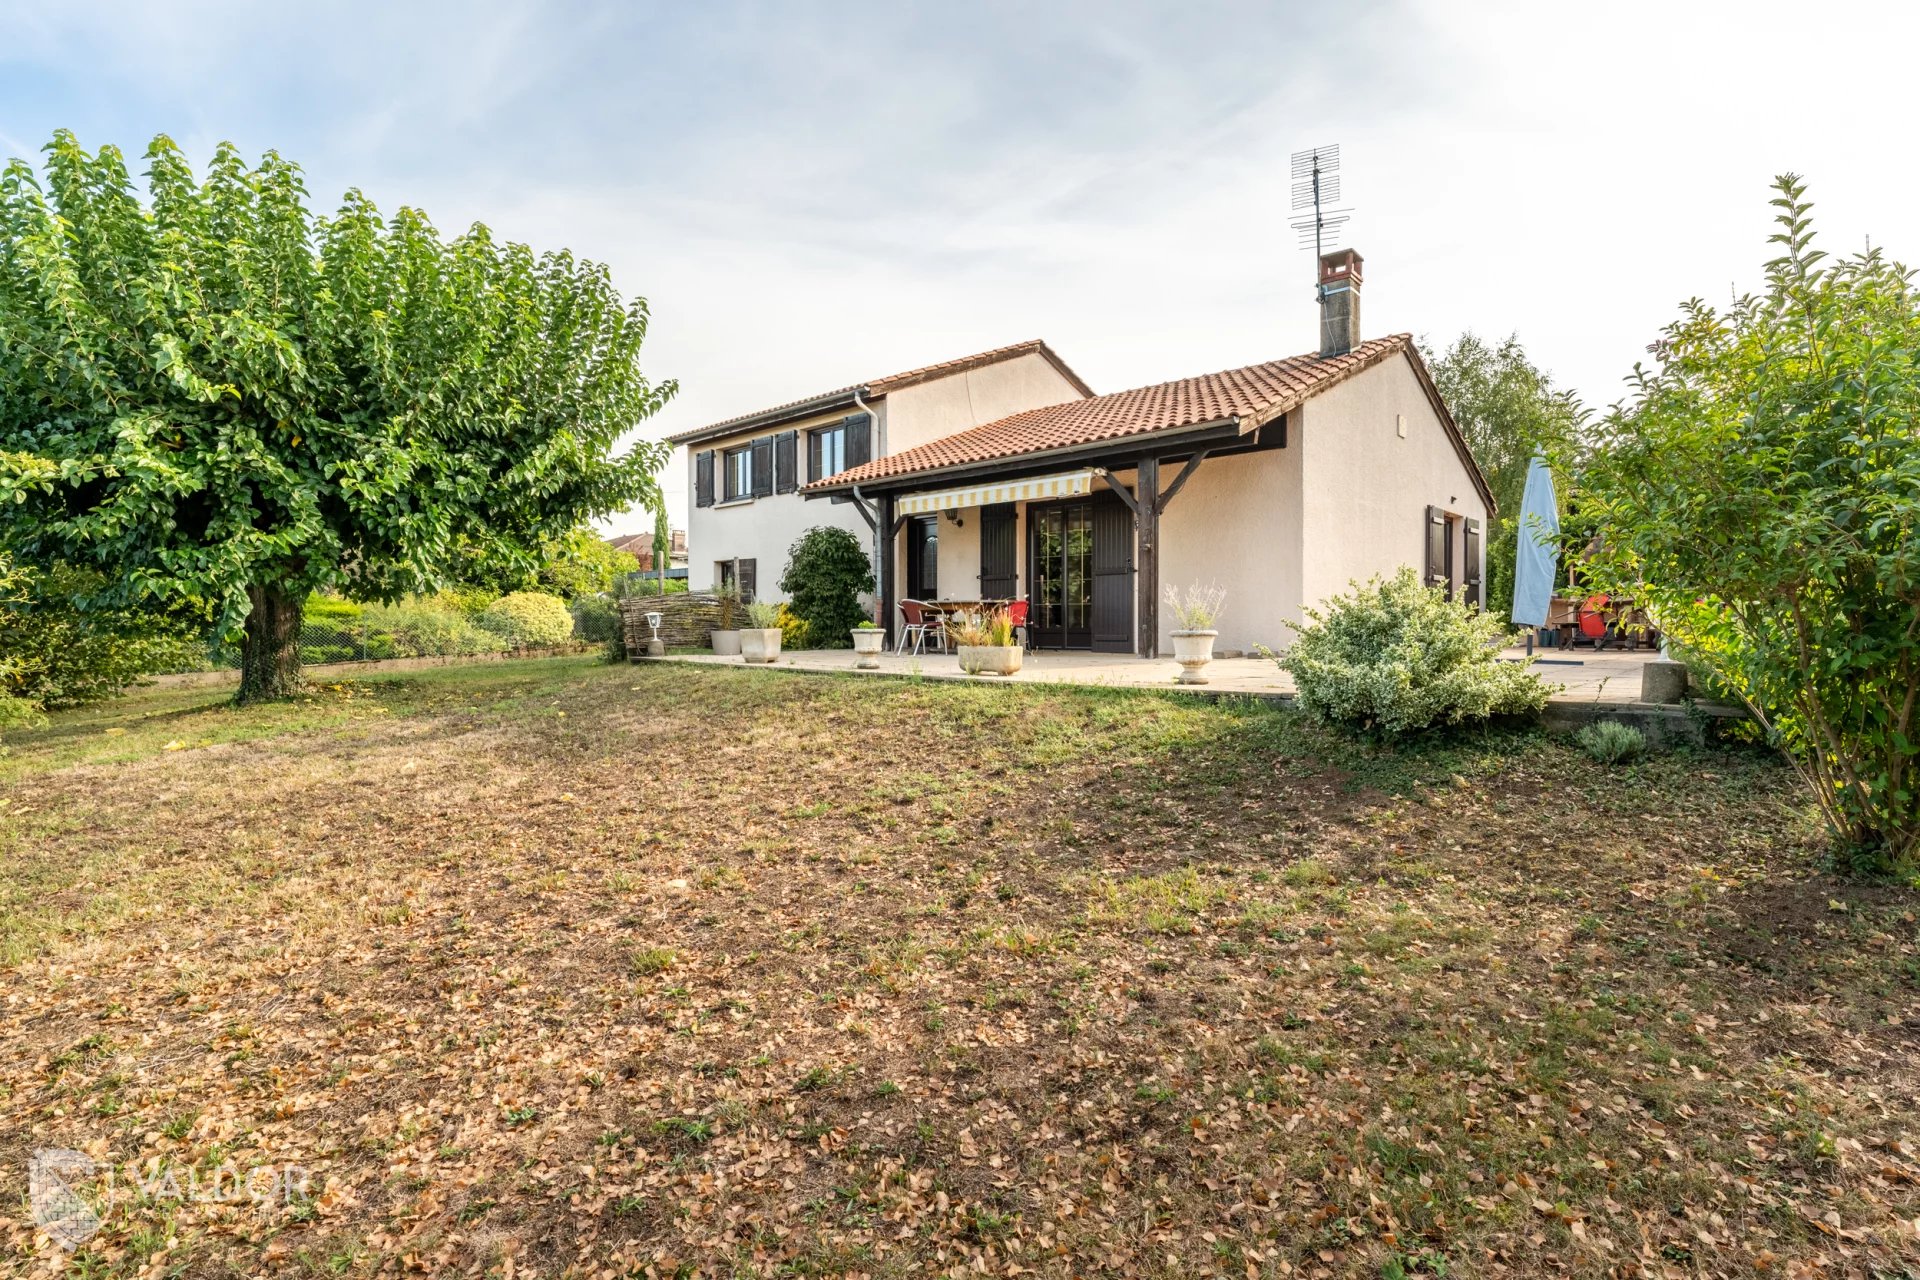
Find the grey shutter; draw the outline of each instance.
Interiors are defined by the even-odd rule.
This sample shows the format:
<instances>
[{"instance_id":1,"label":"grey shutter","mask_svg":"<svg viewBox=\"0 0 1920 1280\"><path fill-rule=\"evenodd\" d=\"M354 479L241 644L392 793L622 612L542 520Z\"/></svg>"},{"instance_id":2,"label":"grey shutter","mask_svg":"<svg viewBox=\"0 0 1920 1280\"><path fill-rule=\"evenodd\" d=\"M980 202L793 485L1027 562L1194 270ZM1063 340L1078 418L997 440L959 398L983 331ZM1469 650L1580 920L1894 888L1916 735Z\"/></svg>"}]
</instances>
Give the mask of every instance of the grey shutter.
<instances>
[{"instance_id":1,"label":"grey shutter","mask_svg":"<svg viewBox=\"0 0 1920 1280\"><path fill-rule=\"evenodd\" d=\"M1481 521L1469 518L1464 521L1464 574L1466 603L1475 608L1481 608L1484 603L1482 586L1481 551Z\"/></svg>"},{"instance_id":2,"label":"grey shutter","mask_svg":"<svg viewBox=\"0 0 1920 1280\"><path fill-rule=\"evenodd\" d=\"M871 441L871 416L863 413L848 416L844 421L845 435L845 465L848 470L862 465L872 460Z\"/></svg>"},{"instance_id":3,"label":"grey shutter","mask_svg":"<svg viewBox=\"0 0 1920 1280\"><path fill-rule=\"evenodd\" d=\"M1017 515L1014 503L984 505L980 511L981 568L979 577L981 598L989 600L1013 598L1017 589Z\"/></svg>"},{"instance_id":4,"label":"grey shutter","mask_svg":"<svg viewBox=\"0 0 1920 1280\"><path fill-rule=\"evenodd\" d=\"M1445 513L1439 507L1428 505L1426 509L1425 538L1425 565L1424 584L1430 587L1444 587L1448 585L1446 558L1446 526Z\"/></svg>"},{"instance_id":5,"label":"grey shutter","mask_svg":"<svg viewBox=\"0 0 1920 1280\"><path fill-rule=\"evenodd\" d=\"M752 603L756 599L757 581L757 563L755 559L747 558L736 561L736 583L742 603Z\"/></svg>"},{"instance_id":6,"label":"grey shutter","mask_svg":"<svg viewBox=\"0 0 1920 1280\"><path fill-rule=\"evenodd\" d=\"M773 451L773 437L769 436L755 439L751 444L752 456L751 494L756 498L768 496L773 492L774 480Z\"/></svg>"},{"instance_id":7,"label":"grey shutter","mask_svg":"<svg viewBox=\"0 0 1920 1280\"><path fill-rule=\"evenodd\" d=\"M821 433L817 430L807 432L807 481L812 482L822 479L821 468Z\"/></svg>"},{"instance_id":8,"label":"grey shutter","mask_svg":"<svg viewBox=\"0 0 1920 1280\"><path fill-rule=\"evenodd\" d=\"M1091 648L1097 652L1131 653L1134 649L1134 524L1131 512L1111 490L1093 499L1091 515Z\"/></svg>"},{"instance_id":9,"label":"grey shutter","mask_svg":"<svg viewBox=\"0 0 1920 1280\"><path fill-rule=\"evenodd\" d=\"M714 451L705 449L695 455L695 467L696 507L708 507L714 505Z\"/></svg>"},{"instance_id":10,"label":"grey shutter","mask_svg":"<svg viewBox=\"0 0 1920 1280\"><path fill-rule=\"evenodd\" d=\"M774 492L783 494L795 492L797 488L796 446L797 434L793 430L774 436Z\"/></svg>"}]
</instances>

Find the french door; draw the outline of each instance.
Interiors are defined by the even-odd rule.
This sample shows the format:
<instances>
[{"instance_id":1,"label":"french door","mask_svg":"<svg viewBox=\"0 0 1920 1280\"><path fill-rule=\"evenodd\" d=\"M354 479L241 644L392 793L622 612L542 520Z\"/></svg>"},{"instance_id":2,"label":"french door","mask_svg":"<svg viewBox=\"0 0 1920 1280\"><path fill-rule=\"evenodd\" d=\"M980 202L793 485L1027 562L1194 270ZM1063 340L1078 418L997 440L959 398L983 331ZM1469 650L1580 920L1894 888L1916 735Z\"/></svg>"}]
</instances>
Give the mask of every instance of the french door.
<instances>
[{"instance_id":1,"label":"french door","mask_svg":"<svg viewBox=\"0 0 1920 1280\"><path fill-rule=\"evenodd\" d=\"M1112 494L1090 499L1028 508L1030 637L1034 647L1127 652L1131 650L1132 526L1127 509Z\"/></svg>"}]
</instances>

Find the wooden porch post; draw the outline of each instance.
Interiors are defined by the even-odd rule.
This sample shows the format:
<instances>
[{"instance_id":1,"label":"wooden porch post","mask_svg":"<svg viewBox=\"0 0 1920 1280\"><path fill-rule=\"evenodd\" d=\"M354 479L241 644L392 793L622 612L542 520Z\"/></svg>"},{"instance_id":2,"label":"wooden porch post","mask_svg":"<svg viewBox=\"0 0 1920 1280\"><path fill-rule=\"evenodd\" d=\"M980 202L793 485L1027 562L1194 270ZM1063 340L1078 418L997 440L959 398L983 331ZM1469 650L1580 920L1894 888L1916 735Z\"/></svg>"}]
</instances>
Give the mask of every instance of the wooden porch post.
<instances>
[{"instance_id":1,"label":"wooden porch post","mask_svg":"<svg viewBox=\"0 0 1920 1280\"><path fill-rule=\"evenodd\" d=\"M1157 658L1159 578L1158 569L1159 466L1157 458L1147 457L1139 461L1134 489L1136 510L1137 552L1134 565L1137 597L1136 613L1138 630L1136 649L1138 655L1147 658Z\"/></svg>"},{"instance_id":2,"label":"wooden porch post","mask_svg":"<svg viewBox=\"0 0 1920 1280\"><path fill-rule=\"evenodd\" d=\"M895 566L895 546L897 531L895 524L895 499L891 493L883 493L876 496L877 541L880 549L878 569L878 580L881 608L880 626L886 635L882 645L890 650L894 637L894 617L896 601Z\"/></svg>"}]
</instances>

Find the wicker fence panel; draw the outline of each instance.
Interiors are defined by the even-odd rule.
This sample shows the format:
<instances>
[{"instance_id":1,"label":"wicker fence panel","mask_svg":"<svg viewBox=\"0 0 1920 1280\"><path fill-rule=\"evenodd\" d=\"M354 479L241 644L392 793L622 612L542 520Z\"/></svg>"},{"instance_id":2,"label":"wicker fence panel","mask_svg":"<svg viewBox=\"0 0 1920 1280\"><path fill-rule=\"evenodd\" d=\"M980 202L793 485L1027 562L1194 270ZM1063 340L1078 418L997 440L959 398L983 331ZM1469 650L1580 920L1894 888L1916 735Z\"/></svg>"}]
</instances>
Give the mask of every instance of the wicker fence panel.
<instances>
[{"instance_id":1,"label":"wicker fence panel","mask_svg":"<svg viewBox=\"0 0 1920 1280\"><path fill-rule=\"evenodd\" d=\"M643 655L652 633L646 621L648 611L662 614L660 636L668 647L708 647L709 632L719 627L722 620L722 603L717 596L695 593L677 593L664 596L629 597L619 601L628 655ZM735 605L734 626L740 626L739 606Z\"/></svg>"}]
</instances>

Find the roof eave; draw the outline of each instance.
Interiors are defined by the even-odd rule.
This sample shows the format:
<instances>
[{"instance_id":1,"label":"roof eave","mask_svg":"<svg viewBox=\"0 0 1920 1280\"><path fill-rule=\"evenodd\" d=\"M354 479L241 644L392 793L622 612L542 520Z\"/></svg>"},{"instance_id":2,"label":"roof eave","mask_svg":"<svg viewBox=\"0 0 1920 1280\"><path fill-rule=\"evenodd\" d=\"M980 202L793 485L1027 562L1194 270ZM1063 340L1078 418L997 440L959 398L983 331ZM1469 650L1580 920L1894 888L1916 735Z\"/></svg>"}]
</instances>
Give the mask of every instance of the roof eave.
<instances>
[{"instance_id":1,"label":"roof eave","mask_svg":"<svg viewBox=\"0 0 1920 1280\"><path fill-rule=\"evenodd\" d=\"M1104 454L1126 451L1138 443L1174 440L1186 435L1213 432L1230 425L1237 434L1245 434L1257 425L1250 416L1234 416L1116 436L1093 441L1008 455L1004 457L956 464L893 475L867 477L836 484L834 476L801 488L802 496L808 498L840 496L858 488L876 491L920 487L925 483L939 483L977 473L987 473L1034 463L1051 464L1078 456L1095 457Z\"/></svg>"},{"instance_id":2,"label":"roof eave","mask_svg":"<svg viewBox=\"0 0 1920 1280\"><path fill-rule=\"evenodd\" d=\"M689 445L702 443L844 407L854 407L856 398L870 402L883 397L884 393L873 393L865 385L841 389L802 401L666 437L666 442L673 445Z\"/></svg>"}]
</instances>

